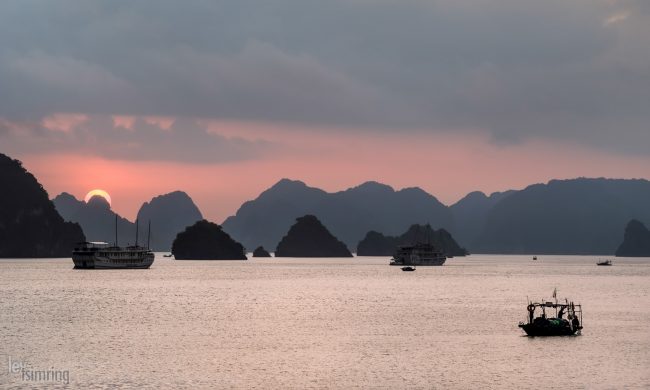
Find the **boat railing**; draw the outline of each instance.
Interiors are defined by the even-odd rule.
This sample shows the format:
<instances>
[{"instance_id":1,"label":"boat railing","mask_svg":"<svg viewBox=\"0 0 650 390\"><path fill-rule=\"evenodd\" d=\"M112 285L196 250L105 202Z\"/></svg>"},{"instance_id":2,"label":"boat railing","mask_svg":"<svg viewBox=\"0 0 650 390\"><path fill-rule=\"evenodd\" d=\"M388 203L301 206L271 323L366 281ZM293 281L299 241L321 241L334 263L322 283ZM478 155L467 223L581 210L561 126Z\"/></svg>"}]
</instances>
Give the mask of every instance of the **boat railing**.
<instances>
[{"instance_id":1,"label":"boat railing","mask_svg":"<svg viewBox=\"0 0 650 390\"><path fill-rule=\"evenodd\" d=\"M87 242L80 242L75 245L75 248L91 249L100 248L106 248L110 245L109 244L105 242L89 242L85 241Z\"/></svg>"}]
</instances>

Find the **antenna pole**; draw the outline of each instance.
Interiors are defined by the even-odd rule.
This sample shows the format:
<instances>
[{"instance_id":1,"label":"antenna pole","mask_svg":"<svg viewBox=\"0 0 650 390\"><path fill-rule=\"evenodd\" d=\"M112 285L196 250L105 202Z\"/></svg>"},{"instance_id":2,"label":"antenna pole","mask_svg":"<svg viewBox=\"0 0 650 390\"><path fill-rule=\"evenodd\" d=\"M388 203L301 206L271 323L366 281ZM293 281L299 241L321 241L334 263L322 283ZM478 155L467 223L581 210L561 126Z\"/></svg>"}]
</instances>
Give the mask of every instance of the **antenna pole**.
<instances>
[{"instance_id":1,"label":"antenna pole","mask_svg":"<svg viewBox=\"0 0 650 390\"><path fill-rule=\"evenodd\" d=\"M137 218L136 220L136 231L135 244L136 248L138 245L138 234L139 222Z\"/></svg>"},{"instance_id":2,"label":"antenna pole","mask_svg":"<svg viewBox=\"0 0 650 390\"><path fill-rule=\"evenodd\" d=\"M151 226L151 222L149 219L148 224L148 228L147 245L147 249L150 249L150 234Z\"/></svg>"}]
</instances>

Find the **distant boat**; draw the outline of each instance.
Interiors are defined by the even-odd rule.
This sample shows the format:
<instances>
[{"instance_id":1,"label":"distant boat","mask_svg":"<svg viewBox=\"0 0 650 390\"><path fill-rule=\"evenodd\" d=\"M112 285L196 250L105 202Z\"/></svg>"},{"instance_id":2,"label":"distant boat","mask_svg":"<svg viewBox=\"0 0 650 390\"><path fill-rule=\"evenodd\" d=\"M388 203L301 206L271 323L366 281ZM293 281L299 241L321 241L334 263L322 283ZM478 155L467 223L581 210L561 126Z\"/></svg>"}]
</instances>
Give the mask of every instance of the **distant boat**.
<instances>
[{"instance_id":1,"label":"distant boat","mask_svg":"<svg viewBox=\"0 0 650 390\"><path fill-rule=\"evenodd\" d=\"M537 260L537 256L533 256L532 260Z\"/></svg>"},{"instance_id":2,"label":"distant boat","mask_svg":"<svg viewBox=\"0 0 650 390\"><path fill-rule=\"evenodd\" d=\"M596 263L598 264L596 265L601 266L610 266L612 265L612 261L610 260L604 260Z\"/></svg>"},{"instance_id":3,"label":"distant boat","mask_svg":"<svg viewBox=\"0 0 650 390\"><path fill-rule=\"evenodd\" d=\"M173 254L172 253L168 253L170 254L166 254L162 256L168 258L173 256Z\"/></svg>"},{"instance_id":4,"label":"distant boat","mask_svg":"<svg viewBox=\"0 0 650 390\"><path fill-rule=\"evenodd\" d=\"M520 322L518 326L524 330L528 336L562 336L573 335L579 332L582 328L582 312L581 305L565 300L565 303L549 302L534 303L530 302L527 307L528 315L528 323ZM555 317L551 317L551 313L546 314L546 309L555 310ZM535 317L535 312L541 308L541 315ZM566 313L567 319L563 318Z\"/></svg>"},{"instance_id":5,"label":"distant boat","mask_svg":"<svg viewBox=\"0 0 650 390\"><path fill-rule=\"evenodd\" d=\"M425 232L426 237L426 241L419 239L419 228L418 230L413 244L407 245L399 245L396 249L393 257L390 262L390 266L440 266L444 264L447 258L446 254L434 246L430 241L429 232Z\"/></svg>"},{"instance_id":6,"label":"distant boat","mask_svg":"<svg viewBox=\"0 0 650 390\"><path fill-rule=\"evenodd\" d=\"M440 266L444 264L447 258L444 253L431 244L419 242L412 245L406 245L398 246L394 255L389 265L402 266L408 265L429 266Z\"/></svg>"},{"instance_id":7,"label":"distant boat","mask_svg":"<svg viewBox=\"0 0 650 390\"><path fill-rule=\"evenodd\" d=\"M149 245L143 247L138 245L138 225L136 220L136 243L134 246L120 247L117 243L117 215L116 218L116 225L115 244L111 246L104 242L85 242L77 244L72 253L72 259L76 269L148 269L154 261L155 257L154 253L149 249Z\"/></svg>"},{"instance_id":8,"label":"distant boat","mask_svg":"<svg viewBox=\"0 0 650 390\"><path fill-rule=\"evenodd\" d=\"M401 268L402 271L411 272L409 271L414 271L417 269L414 267L409 266L405 266Z\"/></svg>"}]
</instances>

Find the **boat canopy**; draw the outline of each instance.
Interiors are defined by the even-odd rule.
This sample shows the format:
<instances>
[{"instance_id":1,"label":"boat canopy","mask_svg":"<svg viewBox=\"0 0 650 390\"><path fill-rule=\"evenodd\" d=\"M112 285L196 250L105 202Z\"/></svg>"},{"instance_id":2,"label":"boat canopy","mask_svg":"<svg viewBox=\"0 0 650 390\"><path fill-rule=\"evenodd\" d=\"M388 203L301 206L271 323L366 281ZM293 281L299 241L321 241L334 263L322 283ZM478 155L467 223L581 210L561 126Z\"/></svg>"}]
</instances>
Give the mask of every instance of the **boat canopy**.
<instances>
[{"instance_id":1,"label":"boat canopy","mask_svg":"<svg viewBox=\"0 0 650 390\"><path fill-rule=\"evenodd\" d=\"M578 317L582 324L582 309L580 304L576 304L567 300L563 303L545 301L547 302L530 302L527 308L529 315L529 322L533 322L534 314L537 308L541 308L545 318L545 309L550 308L555 309L555 314L556 318L562 319L563 313L567 312L569 318Z\"/></svg>"}]
</instances>

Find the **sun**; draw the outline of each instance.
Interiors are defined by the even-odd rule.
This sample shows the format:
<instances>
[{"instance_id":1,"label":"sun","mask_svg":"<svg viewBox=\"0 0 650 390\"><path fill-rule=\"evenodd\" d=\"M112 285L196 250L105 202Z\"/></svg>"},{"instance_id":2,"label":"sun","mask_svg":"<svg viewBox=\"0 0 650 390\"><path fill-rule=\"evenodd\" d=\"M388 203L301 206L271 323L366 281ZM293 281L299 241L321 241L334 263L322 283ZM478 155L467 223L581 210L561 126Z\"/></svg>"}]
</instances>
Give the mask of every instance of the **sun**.
<instances>
[{"instance_id":1,"label":"sun","mask_svg":"<svg viewBox=\"0 0 650 390\"><path fill-rule=\"evenodd\" d=\"M99 189L95 189L90 191L86 194L84 199L87 204L93 196L98 196L102 197L110 204L108 205L112 205L110 196L106 191Z\"/></svg>"}]
</instances>

